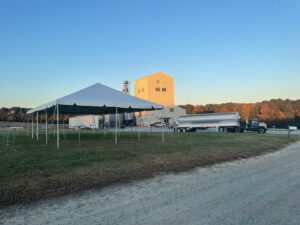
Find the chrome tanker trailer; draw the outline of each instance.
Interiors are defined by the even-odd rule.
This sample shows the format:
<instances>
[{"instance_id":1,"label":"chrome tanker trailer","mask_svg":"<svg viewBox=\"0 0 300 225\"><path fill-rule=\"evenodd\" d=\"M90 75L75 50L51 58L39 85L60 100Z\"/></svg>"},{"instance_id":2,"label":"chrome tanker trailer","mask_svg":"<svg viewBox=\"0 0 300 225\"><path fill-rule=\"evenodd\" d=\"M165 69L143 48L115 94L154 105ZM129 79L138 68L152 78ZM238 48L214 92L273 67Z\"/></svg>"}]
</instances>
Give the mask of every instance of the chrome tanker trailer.
<instances>
[{"instance_id":1,"label":"chrome tanker trailer","mask_svg":"<svg viewBox=\"0 0 300 225\"><path fill-rule=\"evenodd\" d=\"M240 116L238 112L228 112L224 113L215 113L199 114L180 116L174 129L175 132L194 132L198 129L202 129L215 128L221 132L232 132L241 133L245 131L254 131L260 133L265 133L267 130L267 126L264 122L260 122L256 119L248 120L246 123L242 124L240 120Z\"/></svg>"}]
</instances>

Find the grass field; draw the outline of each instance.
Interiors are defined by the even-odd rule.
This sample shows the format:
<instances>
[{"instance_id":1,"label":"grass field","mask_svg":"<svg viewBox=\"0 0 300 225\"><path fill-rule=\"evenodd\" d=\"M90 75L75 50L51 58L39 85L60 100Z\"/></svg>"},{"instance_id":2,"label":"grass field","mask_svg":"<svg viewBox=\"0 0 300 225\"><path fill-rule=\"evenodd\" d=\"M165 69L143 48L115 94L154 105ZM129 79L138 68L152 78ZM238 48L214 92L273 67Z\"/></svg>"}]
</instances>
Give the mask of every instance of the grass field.
<instances>
[{"instance_id":1,"label":"grass field","mask_svg":"<svg viewBox=\"0 0 300 225\"><path fill-rule=\"evenodd\" d=\"M80 147L78 143L78 133L68 133L65 142L62 134L61 150L56 150L56 138L51 133L49 145L44 144L45 135L40 135L39 143L24 134L17 134L14 148L11 144L7 146L5 133L0 133L0 207L18 203L25 203L44 198L74 193L91 188L98 187L150 177L161 172L175 172L187 170L199 166L206 166L226 161L249 157L273 151L300 138L295 136L290 139L286 136L274 135L261 135L254 133L237 134L217 133L165 133L165 144L161 144L161 133L142 133L140 142L136 133L121 133L118 146L114 144L113 133L98 133L94 134L88 133L82 133Z\"/></svg>"}]
</instances>

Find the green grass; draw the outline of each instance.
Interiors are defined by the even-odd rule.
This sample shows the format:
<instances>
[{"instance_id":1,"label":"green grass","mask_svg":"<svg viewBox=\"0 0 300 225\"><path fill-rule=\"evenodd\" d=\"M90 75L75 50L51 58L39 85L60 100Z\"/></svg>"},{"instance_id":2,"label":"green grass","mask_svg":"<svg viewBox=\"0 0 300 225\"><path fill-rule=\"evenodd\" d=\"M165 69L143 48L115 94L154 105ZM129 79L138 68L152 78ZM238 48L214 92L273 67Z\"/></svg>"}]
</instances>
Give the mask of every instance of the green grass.
<instances>
[{"instance_id":1,"label":"green grass","mask_svg":"<svg viewBox=\"0 0 300 225\"><path fill-rule=\"evenodd\" d=\"M113 133L99 133L93 134L88 131L81 133L81 143L79 147L77 133L68 133L65 142L63 134L60 151L56 149L56 140L51 133L49 143L45 146L45 135L40 135L39 141L34 140L22 133L17 134L14 148L11 143L7 147L5 136L0 132L0 208L11 204L29 202L43 198L73 193L95 187L101 187L120 182L125 182L152 176L160 172L181 171L200 166L206 166L226 161L249 157L273 151L280 148L289 143L298 139L296 136L288 140L286 135L262 135L254 133L237 134L217 133L165 133L165 143L161 144L161 133L142 133L140 142L136 133L121 133L118 145L114 145Z\"/></svg>"}]
</instances>

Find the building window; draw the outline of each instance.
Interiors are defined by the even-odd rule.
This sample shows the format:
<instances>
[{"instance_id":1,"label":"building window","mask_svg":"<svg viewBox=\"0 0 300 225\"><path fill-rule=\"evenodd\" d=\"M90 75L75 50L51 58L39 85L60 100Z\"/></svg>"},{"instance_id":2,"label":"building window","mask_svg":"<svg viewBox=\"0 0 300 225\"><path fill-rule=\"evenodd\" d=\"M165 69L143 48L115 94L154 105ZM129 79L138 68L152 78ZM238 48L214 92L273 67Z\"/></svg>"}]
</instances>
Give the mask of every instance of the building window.
<instances>
[{"instance_id":1,"label":"building window","mask_svg":"<svg viewBox=\"0 0 300 225\"><path fill-rule=\"evenodd\" d=\"M156 83L159 84L161 82L158 80L156 80Z\"/></svg>"},{"instance_id":2,"label":"building window","mask_svg":"<svg viewBox=\"0 0 300 225\"><path fill-rule=\"evenodd\" d=\"M159 92L160 92L160 88L156 88L156 91Z\"/></svg>"},{"instance_id":3,"label":"building window","mask_svg":"<svg viewBox=\"0 0 300 225\"><path fill-rule=\"evenodd\" d=\"M144 88L142 88L142 92L144 92Z\"/></svg>"},{"instance_id":4,"label":"building window","mask_svg":"<svg viewBox=\"0 0 300 225\"><path fill-rule=\"evenodd\" d=\"M162 92L166 92L166 88L162 88Z\"/></svg>"},{"instance_id":5,"label":"building window","mask_svg":"<svg viewBox=\"0 0 300 225\"><path fill-rule=\"evenodd\" d=\"M140 89L138 89L138 93L140 94Z\"/></svg>"},{"instance_id":6,"label":"building window","mask_svg":"<svg viewBox=\"0 0 300 225\"><path fill-rule=\"evenodd\" d=\"M170 108L169 110L170 112L174 112L174 108Z\"/></svg>"}]
</instances>

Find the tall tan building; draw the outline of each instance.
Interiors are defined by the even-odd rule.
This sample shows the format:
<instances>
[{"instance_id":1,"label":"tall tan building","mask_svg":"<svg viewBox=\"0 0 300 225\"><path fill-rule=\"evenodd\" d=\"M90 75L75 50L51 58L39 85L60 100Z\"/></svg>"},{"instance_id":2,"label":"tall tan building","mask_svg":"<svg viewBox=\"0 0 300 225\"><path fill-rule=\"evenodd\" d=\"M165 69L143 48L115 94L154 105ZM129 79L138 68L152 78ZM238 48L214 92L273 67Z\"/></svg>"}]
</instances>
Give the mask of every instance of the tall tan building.
<instances>
[{"instance_id":1,"label":"tall tan building","mask_svg":"<svg viewBox=\"0 0 300 225\"><path fill-rule=\"evenodd\" d=\"M158 72L153 74L145 76L135 81L135 96L140 98L154 102L165 106L169 106L173 107L174 105L174 79L173 77L162 72Z\"/></svg>"}]
</instances>

